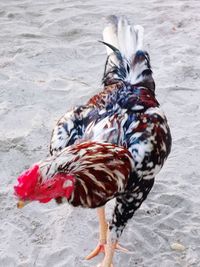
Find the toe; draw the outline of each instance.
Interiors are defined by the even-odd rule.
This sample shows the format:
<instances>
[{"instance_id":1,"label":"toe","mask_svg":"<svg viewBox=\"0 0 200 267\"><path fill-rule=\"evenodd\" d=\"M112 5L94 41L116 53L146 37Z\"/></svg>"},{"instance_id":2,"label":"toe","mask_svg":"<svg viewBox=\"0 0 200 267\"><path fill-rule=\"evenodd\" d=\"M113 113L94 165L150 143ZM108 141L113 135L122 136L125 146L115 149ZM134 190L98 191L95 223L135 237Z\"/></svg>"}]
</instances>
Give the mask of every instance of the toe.
<instances>
[{"instance_id":1,"label":"toe","mask_svg":"<svg viewBox=\"0 0 200 267\"><path fill-rule=\"evenodd\" d=\"M104 250L104 245L100 244L98 244L96 248L87 256L84 258L87 260L89 260L95 257L101 253L102 251L104 254L105 248Z\"/></svg>"}]
</instances>

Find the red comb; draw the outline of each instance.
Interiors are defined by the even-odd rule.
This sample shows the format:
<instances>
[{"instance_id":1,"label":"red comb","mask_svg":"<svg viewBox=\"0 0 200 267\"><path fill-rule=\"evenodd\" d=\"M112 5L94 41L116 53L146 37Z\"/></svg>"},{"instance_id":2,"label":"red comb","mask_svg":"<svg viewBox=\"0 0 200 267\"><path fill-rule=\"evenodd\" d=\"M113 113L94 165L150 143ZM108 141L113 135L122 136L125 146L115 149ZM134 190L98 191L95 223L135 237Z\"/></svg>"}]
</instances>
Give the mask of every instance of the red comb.
<instances>
[{"instance_id":1,"label":"red comb","mask_svg":"<svg viewBox=\"0 0 200 267\"><path fill-rule=\"evenodd\" d=\"M25 199L31 195L34 191L35 186L38 180L38 173L39 167L38 165L34 165L34 166L21 174L18 178L18 185L14 187L15 194L22 199Z\"/></svg>"}]
</instances>

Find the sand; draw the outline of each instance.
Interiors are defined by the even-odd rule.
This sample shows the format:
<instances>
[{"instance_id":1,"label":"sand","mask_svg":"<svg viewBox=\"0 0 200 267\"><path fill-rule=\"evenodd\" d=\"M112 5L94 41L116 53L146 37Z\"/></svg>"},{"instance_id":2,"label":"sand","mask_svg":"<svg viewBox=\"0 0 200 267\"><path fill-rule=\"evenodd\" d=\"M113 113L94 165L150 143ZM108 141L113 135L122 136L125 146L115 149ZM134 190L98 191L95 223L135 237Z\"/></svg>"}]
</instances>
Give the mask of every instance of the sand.
<instances>
[{"instance_id":1,"label":"sand","mask_svg":"<svg viewBox=\"0 0 200 267\"><path fill-rule=\"evenodd\" d=\"M51 132L58 118L67 110L76 104L84 103L88 98L101 89L101 81L106 55L105 48L97 41L102 39L101 34L105 22L104 18L111 14L125 14L134 23L143 25L145 29L145 47L150 53L156 84L157 97L168 118L173 138L173 147L169 159L158 176L154 187L148 198L129 223L120 241L132 252L127 254L116 253L114 261L116 267L200 267L200 173L199 169L200 149L200 54L199 50L200 32L200 0L170 0L166 1L156 0L142 1L84 0L75 1L65 0L8 0L1 0L0 5L0 208L0 267L93 267L100 261L101 257L89 262L84 261L84 258L97 243L98 235L97 220L95 210L74 209L67 205L57 206L53 201L45 205L33 203L21 210L16 209L16 201L13 195L13 186L19 173L36 161L47 156ZM107 210L110 218L112 203ZM184 248L178 250L176 243Z\"/></svg>"}]
</instances>

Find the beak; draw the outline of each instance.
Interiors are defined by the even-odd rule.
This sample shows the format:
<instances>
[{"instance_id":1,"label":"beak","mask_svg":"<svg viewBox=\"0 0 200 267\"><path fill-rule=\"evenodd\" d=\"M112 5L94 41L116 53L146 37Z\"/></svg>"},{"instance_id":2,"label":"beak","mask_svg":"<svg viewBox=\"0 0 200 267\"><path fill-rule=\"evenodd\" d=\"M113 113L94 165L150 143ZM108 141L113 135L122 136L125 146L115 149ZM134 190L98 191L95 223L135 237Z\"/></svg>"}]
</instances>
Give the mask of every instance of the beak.
<instances>
[{"instance_id":1,"label":"beak","mask_svg":"<svg viewBox=\"0 0 200 267\"><path fill-rule=\"evenodd\" d=\"M29 201L27 201L19 200L17 204L17 208L21 209L22 208L29 203L31 202Z\"/></svg>"}]
</instances>

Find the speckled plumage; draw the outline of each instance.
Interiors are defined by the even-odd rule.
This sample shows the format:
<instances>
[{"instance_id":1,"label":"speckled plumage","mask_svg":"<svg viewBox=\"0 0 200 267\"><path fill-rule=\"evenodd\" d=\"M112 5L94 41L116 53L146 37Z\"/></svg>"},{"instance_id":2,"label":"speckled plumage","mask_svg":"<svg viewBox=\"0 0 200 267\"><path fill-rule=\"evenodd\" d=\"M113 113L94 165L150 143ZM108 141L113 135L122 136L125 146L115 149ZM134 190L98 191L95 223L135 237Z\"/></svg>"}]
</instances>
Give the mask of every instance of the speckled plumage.
<instances>
[{"instance_id":1,"label":"speckled plumage","mask_svg":"<svg viewBox=\"0 0 200 267\"><path fill-rule=\"evenodd\" d=\"M155 96L155 85L152 73L149 56L146 51L141 50L141 29L136 27L131 30L136 37L136 41L139 40L132 52L124 52L118 47L105 43L108 47L109 51L106 63L103 80L104 87L101 93L94 96L84 105L75 108L64 115L58 122L52 134L50 150L51 154L54 154L66 147L72 144L88 140L107 142L123 146L129 150L132 156L135 168L128 183L128 190L116 198L116 204L112 221L110 225L111 234L114 239L118 239L127 222L132 216L146 198L153 185L155 176L161 169L170 152L171 146L171 135L165 115L160 108ZM116 28L119 27L120 20L115 19L112 27ZM129 47L123 51L130 51ZM116 34L114 30L113 34Z\"/></svg>"},{"instance_id":2,"label":"speckled plumage","mask_svg":"<svg viewBox=\"0 0 200 267\"><path fill-rule=\"evenodd\" d=\"M75 145L69 146L57 154L43 161L39 164L39 168L42 179L41 183L54 178L58 172L67 175L71 175L74 177L75 185L74 190L71 196L68 200L69 203L74 206L80 206L88 208L96 208L104 205L109 200L119 195L125 191L132 171L134 168L134 163L130 153L127 149L112 144L87 141ZM61 201L60 197L57 201Z\"/></svg>"}]
</instances>

